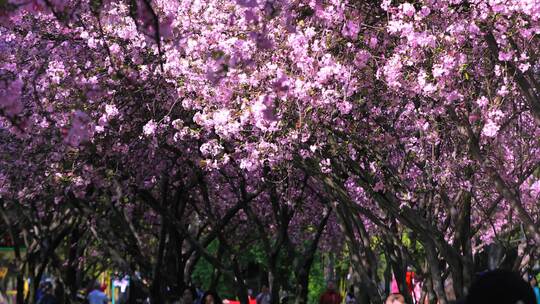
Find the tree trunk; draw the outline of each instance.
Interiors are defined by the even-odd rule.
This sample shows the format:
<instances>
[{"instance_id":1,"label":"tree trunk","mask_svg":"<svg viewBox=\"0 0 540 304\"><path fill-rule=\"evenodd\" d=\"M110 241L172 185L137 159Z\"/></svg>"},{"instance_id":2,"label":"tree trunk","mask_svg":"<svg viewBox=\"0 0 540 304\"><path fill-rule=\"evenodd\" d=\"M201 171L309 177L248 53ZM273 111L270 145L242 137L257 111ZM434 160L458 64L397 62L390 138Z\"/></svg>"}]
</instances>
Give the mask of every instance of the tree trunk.
<instances>
[{"instance_id":1,"label":"tree trunk","mask_svg":"<svg viewBox=\"0 0 540 304\"><path fill-rule=\"evenodd\" d=\"M245 284L241 269L237 261L235 259L233 262L234 274L235 272L237 291L237 295L241 304L248 304L249 302L248 296L247 287Z\"/></svg>"},{"instance_id":2,"label":"tree trunk","mask_svg":"<svg viewBox=\"0 0 540 304\"><path fill-rule=\"evenodd\" d=\"M269 268L268 277L268 286L270 290L271 298L271 303L274 304L279 304L279 293L281 285L279 273L276 266L274 261L270 261L272 262Z\"/></svg>"},{"instance_id":3,"label":"tree trunk","mask_svg":"<svg viewBox=\"0 0 540 304\"><path fill-rule=\"evenodd\" d=\"M462 208L459 229L459 237L461 250L462 262L462 285L458 292L456 289L456 296L458 300L468 294L468 287L472 284L474 271L473 266L473 259L471 239L471 206L472 196L470 192L467 192L463 200L463 204Z\"/></svg>"},{"instance_id":4,"label":"tree trunk","mask_svg":"<svg viewBox=\"0 0 540 304\"><path fill-rule=\"evenodd\" d=\"M338 206L337 211L340 227L344 234L350 247L350 257L352 266L355 272L359 274L360 281L366 285L366 291L371 301L375 303L382 301L382 296L379 291L376 281L372 279L376 276L376 271L371 270L371 277L369 267L376 267L376 262L373 254L369 254L369 238L366 231L362 231L363 224L359 217L355 222L356 225L353 225L351 215L354 213L346 209L345 203L340 203ZM362 241L359 241L355 234L354 227L360 230L358 234L362 235Z\"/></svg>"},{"instance_id":5,"label":"tree trunk","mask_svg":"<svg viewBox=\"0 0 540 304\"><path fill-rule=\"evenodd\" d=\"M16 285L17 292L16 297L16 303L19 304L24 304L24 276L21 268L19 271L17 274Z\"/></svg>"},{"instance_id":6,"label":"tree trunk","mask_svg":"<svg viewBox=\"0 0 540 304\"><path fill-rule=\"evenodd\" d=\"M313 239L309 245L304 251L301 257L303 257L303 262L297 264L302 266L296 271L298 276L297 285L297 304L303 304L307 303L308 297L309 274L315 257L320 239L328 222L328 220L332 211L331 209L327 209L323 218L321 222L319 223L317 231ZM334 271L334 263L332 258L330 271L333 277Z\"/></svg>"},{"instance_id":7,"label":"tree trunk","mask_svg":"<svg viewBox=\"0 0 540 304\"><path fill-rule=\"evenodd\" d=\"M404 297L406 303L413 303L411 295L406 281L407 269L407 265L404 259L401 251L399 246L403 244L396 244L392 242L392 236L399 240L399 232L397 228L397 224L395 218L390 216L391 220L390 231L393 234L387 236L385 241L384 241L388 259L392 267L395 278L400 292Z\"/></svg>"},{"instance_id":8,"label":"tree trunk","mask_svg":"<svg viewBox=\"0 0 540 304\"><path fill-rule=\"evenodd\" d=\"M436 251L435 247L431 240L426 240L424 243L424 247L426 251L426 255L429 269L431 273L431 278L433 286L434 291L440 304L447 304L448 302L447 300L443 282L442 281L442 274L440 269L439 262Z\"/></svg>"},{"instance_id":9,"label":"tree trunk","mask_svg":"<svg viewBox=\"0 0 540 304\"><path fill-rule=\"evenodd\" d=\"M308 299L308 293L309 275L309 271L304 268L297 272L296 289L296 297L295 304L306 304Z\"/></svg>"},{"instance_id":10,"label":"tree trunk","mask_svg":"<svg viewBox=\"0 0 540 304\"><path fill-rule=\"evenodd\" d=\"M193 251L185 263L183 274L181 275L185 283L189 283L188 281L191 279L193 272L198 261L200 260L201 256L199 251Z\"/></svg>"},{"instance_id":11,"label":"tree trunk","mask_svg":"<svg viewBox=\"0 0 540 304\"><path fill-rule=\"evenodd\" d=\"M406 269L403 268L402 265L403 264L400 256L396 252L398 249L391 245L387 247L388 254L387 255L391 265L398 287L400 294L402 294L405 299L405 303L413 303L411 295L409 291L408 286L406 280Z\"/></svg>"},{"instance_id":12,"label":"tree trunk","mask_svg":"<svg viewBox=\"0 0 540 304\"><path fill-rule=\"evenodd\" d=\"M161 284L162 278L161 274L166 244L167 234L167 228L162 218L161 225L162 225L159 239L158 252L155 265L154 265L152 282L150 289L150 299L152 304L160 304L164 302L162 295L162 288Z\"/></svg>"},{"instance_id":13,"label":"tree trunk","mask_svg":"<svg viewBox=\"0 0 540 304\"><path fill-rule=\"evenodd\" d=\"M71 234L69 243L70 245L68 252L68 261L67 268L65 273L66 283L68 284L67 289L69 293L69 298L75 301L78 288L79 288L78 284L77 275L77 262L79 249L78 242L80 240L80 236L79 229L75 228Z\"/></svg>"},{"instance_id":14,"label":"tree trunk","mask_svg":"<svg viewBox=\"0 0 540 304\"><path fill-rule=\"evenodd\" d=\"M326 282L330 281L334 281L336 280L335 271L335 256L333 252L326 253L327 257L327 262L324 267L324 277Z\"/></svg>"},{"instance_id":15,"label":"tree trunk","mask_svg":"<svg viewBox=\"0 0 540 304\"><path fill-rule=\"evenodd\" d=\"M217 287L222 274L220 270L221 269L215 268L214 270L210 284L208 288L208 290L216 290Z\"/></svg>"}]
</instances>

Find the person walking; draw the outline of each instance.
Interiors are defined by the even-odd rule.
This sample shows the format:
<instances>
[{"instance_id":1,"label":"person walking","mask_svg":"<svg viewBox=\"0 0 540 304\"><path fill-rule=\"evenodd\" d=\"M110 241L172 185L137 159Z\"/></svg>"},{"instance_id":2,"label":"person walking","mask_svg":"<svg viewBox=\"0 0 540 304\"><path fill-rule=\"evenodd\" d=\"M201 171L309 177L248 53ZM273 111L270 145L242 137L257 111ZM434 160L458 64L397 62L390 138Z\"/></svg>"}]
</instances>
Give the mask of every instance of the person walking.
<instances>
[{"instance_id":1,"label":"person walking","mask_svg":"<svg viewBox=\"0 0 540 304\"><path fill-rule=\"evenodd\" d=\"M46 281L41 281L36 291L36 303L38 303L40 299L44 296L44 292L43 291ZM2 303L1 301L0 303Z\"/></svg>"},{"instance_id":2,"label":"person walking","mask_svg":"<svg viewBox=\"0 0 540 304\"><path fill-rule=\"evenodd\" d=\"M270 304L271 302L271 296L269 290L269 288L265 285L263 285L259 294L256 298L256 304Z\"/></svg>"},{"instance_id":3,"label":"person walking","mask_svg":"<svg viewBox=\"0 0 540 304\"><path fill-rule=\"evenodd\" d=\"M319 300L319 304L340 304L342 300L342 298L340 294L335 290L336 288L335 284L332 280L327 283L327 288L325 292L321 295Z\"/></svg>"},{"instance_id":4,"label":"person walking","mask_svg":"<svg viewBox=\"0 0 540 304\"><path fill-rule=\"evenodd\" d=\"M197 292L195 288L193 287L187 286L184 290L182 297L180 301L181 304L192 304L196 303L197 297Z\"/></svg>"},{"instance_id":5,"label":"person walking","mask_svg":"<svg viewBox=\"0 0 540 304\"><path fill-rule=\"evenodd\" d=\"M201 282L195 281L194 285L196 292L195 304L202 304L203 297L205 293L205 292L202 288Z\"/></svg>"},{"instance_id":6,"label":"person walking","mask_svg":"<svg viewBox=\"0 0 540 304\"><path fill-rule=\"evenodd\" d=\"M109 300L105 293L101 290L101 285L96 282L93 289L88 295L87 299L88 299L89 304L106 304L110 301Z\"/></svg>"},{"instance_id":7,"label":"person walking","mask_svg":"<svg viewBox=\"0 0 540 304\"><path fill-rule=\"evenodd\" d=\"M346 295L345 302L345 304L357 304L357 301L354 294L354 288L352 285L349 289L349 290Z\"/></svg>"},{"instance_id":8,"label":"person walking","mask_svg":"<svg viewBox=\"0 0 540 304\"><path fill-rule=\"evenodd\" d=\"M37 304L59 304L59 303L56 297L54 296L53 291L53 286L51 282L45 282L43 285L42 290L43 294L39 301L38 300Z\"/></svg>"},{"instance_id":9,"label":"person walking","mask_svg":"<svg viewBox=\"0 0 540 304\"><path fill-rule=\"evenodd\" d=\"M466 304L489 303L513 304L517 303L528 304L537 304L536 299L533 291L530 285L518 273L506 270L499 269L482 273L476 281L472 285L469 290L466 300Z\"/></svg>"},{"instance_id":10,"label":"person walking","mask_svg":"<svg viewBox=\"0 0 540 304\"><path fill-rule=\"evenodd\" d=\"M529 281L531 286L533 290L535 295L536 301L537 304L540 304L540 289L538 286L538 284L535 276L533 275L532 274L529 278Z\"/></svg>"},{"instance_id":11,"label":"person walking","mask_svg":"<svg viewBox=\"0 0 540 304\"><path fill-rule=\"evenodd\" d=\"M223 302L217 293L218 292L216 292L212 290L208 290L210 291L206 291L202 299L202 304L222 304Z\"/></svg>"},{"instance_id":12,"label":"person walking","mask_svg":"<svg viewBox=\"0 0 540 304\"><path fill-rule=\"evenodd\" d=\"M396 293L391 293L387 298L385 302L385 304L406 304L405 299L402 294Z\"/></svg>"}]
</instances>

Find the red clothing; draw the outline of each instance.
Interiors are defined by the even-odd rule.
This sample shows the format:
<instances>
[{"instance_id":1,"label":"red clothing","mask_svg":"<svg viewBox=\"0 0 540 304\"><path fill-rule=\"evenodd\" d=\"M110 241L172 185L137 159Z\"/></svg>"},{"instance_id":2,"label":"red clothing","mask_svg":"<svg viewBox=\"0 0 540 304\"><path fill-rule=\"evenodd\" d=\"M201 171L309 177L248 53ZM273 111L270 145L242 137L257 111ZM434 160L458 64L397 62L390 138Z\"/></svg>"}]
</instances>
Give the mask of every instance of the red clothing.
<instances>
[{"instance_id":1,"label":"red clothing","mask_svg":"<svg viewBox=\"0 0 540 304\"><path fill-rule=\"evenodd\" d=\"M339 304L342 302L342 298L340 294L335 291L329 290L328 290L320 296L319 304Z\"/></svg>"},{"instance_id":2,"label":"red clothing","mask_svg":"<svg viewBox=\"0 0 540 304\"><path fill-rule=\"evenodd\" d=\"M223 301L225 303L225 301L227 301L226 303L228 304L240 304L240 301L232 300L227 300L227 299ZM256 304L256 299L252 297L249 297L249 304Z\"/></svg>"},{"instance_id":3,"label":"red clothing","mask_svg":"<svg viewBox=\"0 0 540 304\"><path fill-rule=\"evenodd\" d=\"M408 289L409 293L413 294L412 293L414 289L413 283L414 277L414 272L408 271L406 273L406 282Z\"/></svg>"}]
</instances>

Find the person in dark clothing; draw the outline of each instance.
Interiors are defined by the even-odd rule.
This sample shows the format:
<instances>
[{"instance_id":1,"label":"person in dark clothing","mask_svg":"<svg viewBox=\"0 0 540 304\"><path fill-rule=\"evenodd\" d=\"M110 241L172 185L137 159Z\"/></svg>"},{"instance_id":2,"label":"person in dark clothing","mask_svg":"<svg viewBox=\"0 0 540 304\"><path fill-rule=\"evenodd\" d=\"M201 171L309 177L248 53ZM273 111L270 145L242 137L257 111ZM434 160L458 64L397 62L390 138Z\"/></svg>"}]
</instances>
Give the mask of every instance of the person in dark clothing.
<instances>
[{"instance_id":1,"label":"person in dark clothing","mask_svg":"<svg viewBox=\"0 0 540 304\"><path fill-rule=\"evenodd\" d=\"M195 288L193 287L187 286L182 294L181 303L184 304L194 304L197 299L197 292Z\"/></svg>"},{"instance_id":2,"label":"person in dark clothing","mask_svg":"<svg viewBox=\"0 0 540 304\"><path fill-rule=\"evenodd\" d=\"M508 304L514 304L518 303L525 304L535 304L535 295L530 285L515 272L504 270L495 270L481 274L477 280L473 284L466 299L467 304L487 303Z\"/></svg>"},{"instance_id":3,"label":"person in dark clothing","mask_svg":"<svg viewBox=\"0 0 540 304\"><path fill-rule=\"evenodd\" d=\"M44 294L43 290L46 282L40 282L39 286L36 291L36 304L42 298Z\"/></svg>"},{"instance_id":4,"label":"person in dark clothing","mask_svg":"<svg viewBox=\"0 0 540 304\"><path fill-rule=\"evenodd\" d=\"M148 295L141 280L137 278L132 278L130 282L129 288L128 303L131 304L138 304L143 303L145 302Z\"/></svg>"},{"instance_id":5,"label":"person in dark clothing","mask_svg":"<svg viewBox=\"0 0 540 304\"><path fill-rule=\"evenodd\" d=\"M213 291L206 291L202 299L202 304L222 304L222 301L217 292Z\"/></svg>"},{"instance_id":6,"label":"person in dark clothing","mask_svg":"<svg viewBox=\"0 0 540 304\"><path fill-rule=\"evenodd\" d=\"M37 303L38 304L59 304L58 300L57 299L53 294L53 286L51 282L45 282L43 285L42 292L43 290L43 295Z\"/></svg>"},{"instance_id":7,"label":"person in dark clothing","mask_svg":"<svg viewBox=\"0 0 540 304\"><path fill-rule=\"evenodd\" d=\"M63 303L65 302L65 291L64 286L61 282L57 281L56 284L56 286L54 290L54 294L57 299L58 303L62 304Z\"/></svg>"}]
</instances>

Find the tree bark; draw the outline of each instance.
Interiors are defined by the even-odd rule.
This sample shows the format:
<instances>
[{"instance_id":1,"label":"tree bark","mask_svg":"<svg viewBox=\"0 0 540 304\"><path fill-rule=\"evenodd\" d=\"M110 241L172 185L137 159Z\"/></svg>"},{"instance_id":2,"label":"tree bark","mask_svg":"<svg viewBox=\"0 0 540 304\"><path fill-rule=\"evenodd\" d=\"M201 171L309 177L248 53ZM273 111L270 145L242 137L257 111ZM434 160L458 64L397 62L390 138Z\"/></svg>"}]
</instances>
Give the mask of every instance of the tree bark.
<instances>
[{"instance_id":1,"label":"tree bark","mask_svg":"<svg viewBox=\"0 0 540 304\"><path fill-rule=\"evenodd\" d=\"M359 279L367 286L366 291L371 301L375 303L382 301L382 296L376 283L370 275L368 268L374 263L376 264L376 261L371 261L367 259L368 255L364 251L369 250L369 238L366 236L362 239L368 243L363 243L358 240L354 231L353 219L351 219L352 212L348 211L343 202L340 202L337 207L337 213L340 225L340 227L344 234L350 247L350 257L352 266L355 272L359 274ZM359 217L356 221L356 227L363 225ZM372 271L372 274L376 274L376 271Z\"/></svg>"},{"instance_id":2,"label":"tree bark","mask_svg":"<svg viewBox=\"0 0 540 304\"><path fill-rule=\"evenodd\" d=\"M439 262L435 248L435 247L431 240L426 240L424 243L424 247L426 251L426 256L428 264L429 269L431 273L431 280L433 285L433 289L435 293L440 304L446 304L448 303L444 287L444 283L442 281L442 274L439 266Z\"/></svg>"},{"instance_id":3,"label":"tree bark","mask_svg":"<svg viewBox=\"0 0 540 304\"><path fill-rule=\"evenodd\" d=\"M158 251L155 264L154 265L152 281L150 289L150 299L152 304L160 304L164 302L162 295L162 288L161 284L162 278L161 274L164 255L167 240L167 227L162 218L161 225L161 229L159 239Z\"/></svg>"}]
</instances>

